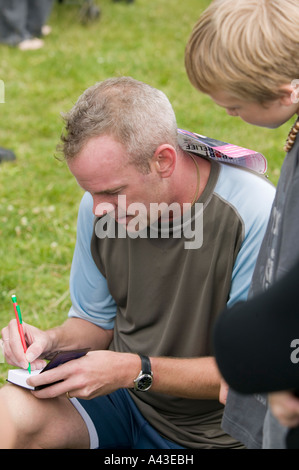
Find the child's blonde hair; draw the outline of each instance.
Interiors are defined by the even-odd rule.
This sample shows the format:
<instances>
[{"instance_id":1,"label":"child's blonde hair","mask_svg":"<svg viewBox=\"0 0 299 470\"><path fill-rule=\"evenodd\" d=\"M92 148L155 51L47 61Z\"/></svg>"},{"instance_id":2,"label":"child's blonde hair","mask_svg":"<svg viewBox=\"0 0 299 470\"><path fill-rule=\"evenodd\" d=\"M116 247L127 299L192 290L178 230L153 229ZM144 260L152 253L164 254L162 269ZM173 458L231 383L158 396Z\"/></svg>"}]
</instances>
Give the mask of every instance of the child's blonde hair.
<instances>
[{"instance_id":1,"label":"child's blonde hair","mask_svg":"<svg viewBox=\"0 0 299 470\"><path fill-rule=\"evenodd\" d=\"M282 94L279 89L282 85L289 84L295 79L299 79L299 0L214 0L201 16L194 28L186 47L185 56L185 62L187 73L191 82L196 88L205 93L210 94L217 90L223 90L240 99L261 103L279 98Z\"/></svg>"}]
</instances>

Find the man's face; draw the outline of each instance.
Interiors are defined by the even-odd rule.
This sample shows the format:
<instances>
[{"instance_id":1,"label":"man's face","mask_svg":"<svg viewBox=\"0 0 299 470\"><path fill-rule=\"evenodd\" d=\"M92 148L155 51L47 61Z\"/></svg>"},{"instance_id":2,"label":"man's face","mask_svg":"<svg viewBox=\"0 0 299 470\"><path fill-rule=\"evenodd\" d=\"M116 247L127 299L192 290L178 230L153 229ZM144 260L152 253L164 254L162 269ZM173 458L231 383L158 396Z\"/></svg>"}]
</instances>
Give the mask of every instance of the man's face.
<instances>
[{"instance_id":1,"label":"man's face","mask_svg":"<svg viewBox=\"0 0 299 470\"><path fill-rule=\"evenodd\" d=\"M146 209L145 213L139 215L143 220L143 226L149 224L150 210L150 203L161 201L161 179L152 167L150 173L146 174L142 174L128 159L124 146L109 136L101 136L99 137L91 138L84 146L79 155L72 160L68 161L69 168L80 186L91 194L93 198L93 211L96 216L101 216L108 212L114 217L118 223L122 224L128 227L129 222L136 218L136 210L134 210L134 204L138 203Z\"/></svg>"}]
</instances>

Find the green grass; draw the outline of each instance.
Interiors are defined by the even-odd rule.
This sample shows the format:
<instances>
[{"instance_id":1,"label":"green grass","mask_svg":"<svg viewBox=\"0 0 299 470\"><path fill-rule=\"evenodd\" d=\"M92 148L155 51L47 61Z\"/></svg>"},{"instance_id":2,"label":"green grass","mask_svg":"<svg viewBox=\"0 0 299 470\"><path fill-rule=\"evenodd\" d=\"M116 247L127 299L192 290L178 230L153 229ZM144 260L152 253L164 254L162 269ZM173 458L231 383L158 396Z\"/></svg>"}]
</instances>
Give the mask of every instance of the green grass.
<instances>
[{"instance_id":1,"label":"green grass","mask_svg":"<svg viewBox=\"0 0 299 470\"><path fill-rule=\"evenodd\" d=\"M68 291L69 274L76 235L76 220L78 206L82 193L65 165L54 157L63 125L59 114L70 109L83 90L96 82L112 76L129 75L163 90L168 96L176 112L179 127L261 151L268 158L270 179L276 184L284 156L282 148L289 127L288 123L277 131L255 128L228 116L207 97L197 92L189 83L184 67L184 48L196 19L210 2L206 0L172 0L168 2L157 0L136 0L134 4L115 3L110 0L96 1L102 11L100 21L83 26L78 19L79 6L56 3L48 22L53 28L52 34L45 39L45 48L32 52L22 52L15 48L1 46L0 78L5 82L5 103L0 105L1 126L0 145L15 150L17 162L0 164L0 330L14 317L10 294L16 293L25 321L44 329L62 322L70 306ZM0 383L4 383L8 364L0 364Z\"/></svg>"}]
</instances>

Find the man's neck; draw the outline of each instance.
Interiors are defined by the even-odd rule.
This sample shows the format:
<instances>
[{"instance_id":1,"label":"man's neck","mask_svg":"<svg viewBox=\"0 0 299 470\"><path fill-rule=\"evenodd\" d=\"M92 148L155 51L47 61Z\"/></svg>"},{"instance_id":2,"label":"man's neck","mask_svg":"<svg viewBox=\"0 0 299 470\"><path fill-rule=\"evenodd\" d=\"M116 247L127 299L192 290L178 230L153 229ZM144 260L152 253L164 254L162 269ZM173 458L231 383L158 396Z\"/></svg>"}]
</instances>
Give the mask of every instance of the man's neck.
<instances>
[{"instance_id":1,"label":"man's neck","mask_svg":"<svg viewBox=\"0 0 299 470\"><path fill-rule=\"evenodd\" d=\"M176 179L176 202L183 203L191 203L199 199L203 192L207 184L211 169L211 162L207 159L201 157L191 153L192 156L187 152L180 149L178 153L176 168L174 176Z\"/></svg>"}]
</instances>

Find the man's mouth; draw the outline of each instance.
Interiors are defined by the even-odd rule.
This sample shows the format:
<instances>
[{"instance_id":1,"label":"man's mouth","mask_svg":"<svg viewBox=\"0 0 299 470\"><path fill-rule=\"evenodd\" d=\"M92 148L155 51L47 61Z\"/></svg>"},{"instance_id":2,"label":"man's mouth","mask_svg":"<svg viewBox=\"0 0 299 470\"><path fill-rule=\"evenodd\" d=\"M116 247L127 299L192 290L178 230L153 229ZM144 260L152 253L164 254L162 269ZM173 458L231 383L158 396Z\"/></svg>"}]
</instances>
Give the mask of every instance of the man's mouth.
<instances>
[{"instance_id":1,"label":"man's mouth","mask_svg":"<svg viewBox=\"0 0 299 470\"><path fill-rule=\"evenodd\" d=\"M117 223L122 224L124 225L128 223L132 216L124 215L120 216L116 216L115 219Z\"/></svg>"}]
</instances>

